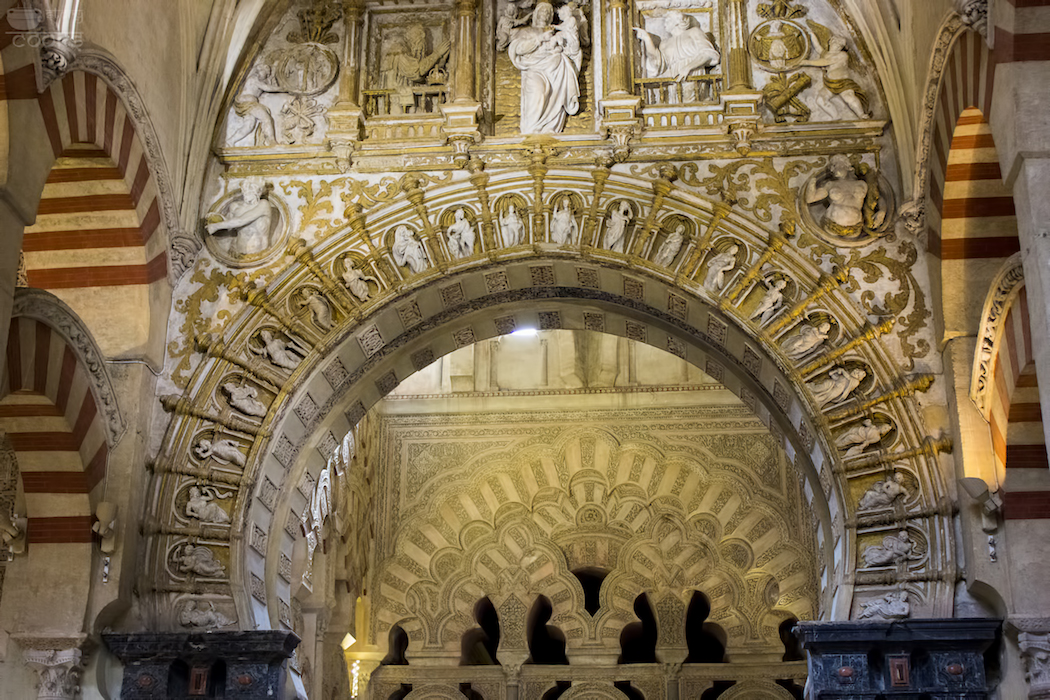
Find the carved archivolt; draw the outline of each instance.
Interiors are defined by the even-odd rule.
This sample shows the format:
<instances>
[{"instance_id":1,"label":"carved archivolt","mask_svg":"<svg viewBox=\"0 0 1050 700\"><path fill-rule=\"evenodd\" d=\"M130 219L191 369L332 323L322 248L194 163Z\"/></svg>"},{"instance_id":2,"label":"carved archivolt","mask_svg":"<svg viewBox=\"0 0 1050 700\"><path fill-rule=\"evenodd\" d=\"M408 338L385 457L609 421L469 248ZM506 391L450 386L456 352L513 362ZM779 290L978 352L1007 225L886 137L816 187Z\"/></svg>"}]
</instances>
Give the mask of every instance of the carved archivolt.
<instances>
[{"instance_id":1,"label":"carved archivolt","mask_svg":"<svg viewBox=\"0 0 1050 700\"><path fill-rule=\"evenodd\" d=\"M720 700L790 700L794 697L789 691L775 683L764 681L744 681L736 684L719 696Z\"/></svg>"},{"instance_id":2,"label":"carved archivolt","mask_svg":"<svg viewBox=\"0 0 1050 700\"><path fill-rule=\"evenodd\" d=\"M438 685L427 685L414 689L405 696L404 700L467 700L465 696L456 689L451 687Z\"/></svg>"},{"instance_id":3,"label":"carved archivolt","mask_svg":"<svg viewBox=\"0 0 1050 700\"><path fill-rule=\"evenodd\" d=\"M1024 287L1024 275L1021 254L1016 253L1005 261L993 281L990 292L985 301L975 354L971 383L970 396L986 419L990 417L994 387L994 366L1000 351L1005 329L1005 322L1010 308Z\"/></svg>"},{"instance_id":4,"label":"carved archivolt","mask_svg":"<svg viewBox=\"0 0 1050 700\"><path fill-rule=\"evenodd\" d=\"M627 696L614 687L600 683L594 682L585 682L581 683L574 683L571 688L561 695L562 700L626 700Z\"/></svg>"}]
</instances>

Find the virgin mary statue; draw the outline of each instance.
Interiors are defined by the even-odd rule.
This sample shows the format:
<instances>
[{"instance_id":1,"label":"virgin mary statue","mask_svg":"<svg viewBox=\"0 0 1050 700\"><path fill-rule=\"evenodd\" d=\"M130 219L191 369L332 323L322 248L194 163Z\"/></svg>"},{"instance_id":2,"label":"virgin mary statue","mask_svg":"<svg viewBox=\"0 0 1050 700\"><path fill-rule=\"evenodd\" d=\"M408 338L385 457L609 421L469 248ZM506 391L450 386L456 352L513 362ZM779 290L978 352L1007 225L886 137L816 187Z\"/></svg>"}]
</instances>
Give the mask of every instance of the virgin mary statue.
<instances>
[{"instance_id":1,"label":"virgin mary statue","mask_svg":"<svg viewBox=\"0 0 1050 700\"><path fill-rule=\"evenodd\" d=\"M551 26L554 14L553 6L547 2L538 2L532 16L532 26L517 29L508 47L508 55L513 65L521 71L521 104L520 133L558 133L563 130L567 116L578 113L580 92L578 76L582 62L582 52L579 36L579 28L568 7L557 26Z\"/></svg>"}]
</instances>

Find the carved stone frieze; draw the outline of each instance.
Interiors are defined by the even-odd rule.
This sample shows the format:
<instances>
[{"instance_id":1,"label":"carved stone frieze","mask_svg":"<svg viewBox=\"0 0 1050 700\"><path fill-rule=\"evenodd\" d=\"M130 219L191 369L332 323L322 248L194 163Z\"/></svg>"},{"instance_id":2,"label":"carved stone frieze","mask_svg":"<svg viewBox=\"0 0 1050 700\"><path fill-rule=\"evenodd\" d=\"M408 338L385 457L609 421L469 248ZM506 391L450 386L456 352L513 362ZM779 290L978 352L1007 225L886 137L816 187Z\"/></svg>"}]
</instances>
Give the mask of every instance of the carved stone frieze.
<instances>
[{"instance_id":1,"label":"carved stone frieze","mask_svg":"<svg viewBox=\"0 0 1050 700\"><path fill-rule=\"evenodd\" d=\"M1024 287L1024 272L1020 253L1016 253L1003 263L992 282L988 296L985 300L977 340L970 387L970 397L987 420L990 416L994 386L992 373L1002 345L1008 311Z\"/></svg>"}]
</instances>

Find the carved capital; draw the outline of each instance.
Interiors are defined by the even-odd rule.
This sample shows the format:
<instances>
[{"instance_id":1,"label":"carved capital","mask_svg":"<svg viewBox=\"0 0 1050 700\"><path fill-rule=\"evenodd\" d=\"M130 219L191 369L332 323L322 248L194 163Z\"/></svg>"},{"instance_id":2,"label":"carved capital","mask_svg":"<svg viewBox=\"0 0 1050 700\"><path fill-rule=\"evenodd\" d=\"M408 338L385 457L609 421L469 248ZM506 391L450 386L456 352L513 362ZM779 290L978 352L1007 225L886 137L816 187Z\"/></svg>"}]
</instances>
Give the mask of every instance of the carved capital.
<instances>
[{"instance_id":1,"label":"carved capital","mask_svg":"<svg viewBox=\"0 0 1050 700\"><path fill-rule=\"evenodd\" d=\"M77 648L59 650L55 649L31 649L24 652L23 661L39 675L39 683L38 700L71 700L79 696L82 652Z\"/></svg>"},{"instance_id":2,"label":"carved capital","mask_svg":"<svg viewBox=\"0 0 1050 700\"><path fill-rule=\"evenodd\" d=\"M1050 700L1050 633L1020 632L1018 636L1018 642L1029 688L1028 699L1033 700Z\"/></svg>"},{"instance_id":3,"label":"carved capital","mask_svg":"<svg viewBox=\"0 0 1050 700\"><path fill-rule=\"evenodd\" d=\"M989 0L954 0L955 9L958 13L963 24L987 38L988 26Z\"/></svg>"}]
</instances>

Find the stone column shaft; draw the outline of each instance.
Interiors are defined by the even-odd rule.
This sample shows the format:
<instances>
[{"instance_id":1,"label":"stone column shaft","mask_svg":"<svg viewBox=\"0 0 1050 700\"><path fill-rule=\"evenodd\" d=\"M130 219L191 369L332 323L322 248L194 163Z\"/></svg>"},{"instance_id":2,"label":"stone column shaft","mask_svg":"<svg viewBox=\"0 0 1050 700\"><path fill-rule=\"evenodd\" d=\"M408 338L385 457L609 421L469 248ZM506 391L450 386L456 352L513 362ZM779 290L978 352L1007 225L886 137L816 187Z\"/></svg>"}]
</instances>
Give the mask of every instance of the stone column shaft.
<instances>
[{"instance_id":1,"label":"stone column shaft","mask_svg":"<svg viewBox=\"0 0 1050 700\"><path fill-rule=\"evenodd\" d=\"M609 33L609 95L622 96L633 92L629 64L630 52L629 35L631 28L629 24L629 15L626 0L609 0L608 9Z\"/></svg>"},{"instance_id":2,"label":"stone column shaft","mask_svg":"<svg viewBox=\"0 0 1050 700\"><path fill-rule=\"evenodd\" d=\"M728 47L728 90L744 91L752 89L752 80L750 58L747 47L748 35L746 0L731 0L728 4L727 23Z\"/></svg>"},{"instance_id":3,"label":"stone column shaft","mask_svg":"<svg viewBox=\"0 0 1050 700\"><path fill-rule=\"evenodd\" d=\"M455 72L453 76L453 101L460 103L472 103L476 100L475 91L475 60L477 12L478 8L475 0L457 0L456 12L455 38L453 45L455 52Z\"/></svg>"}]
</instances>

